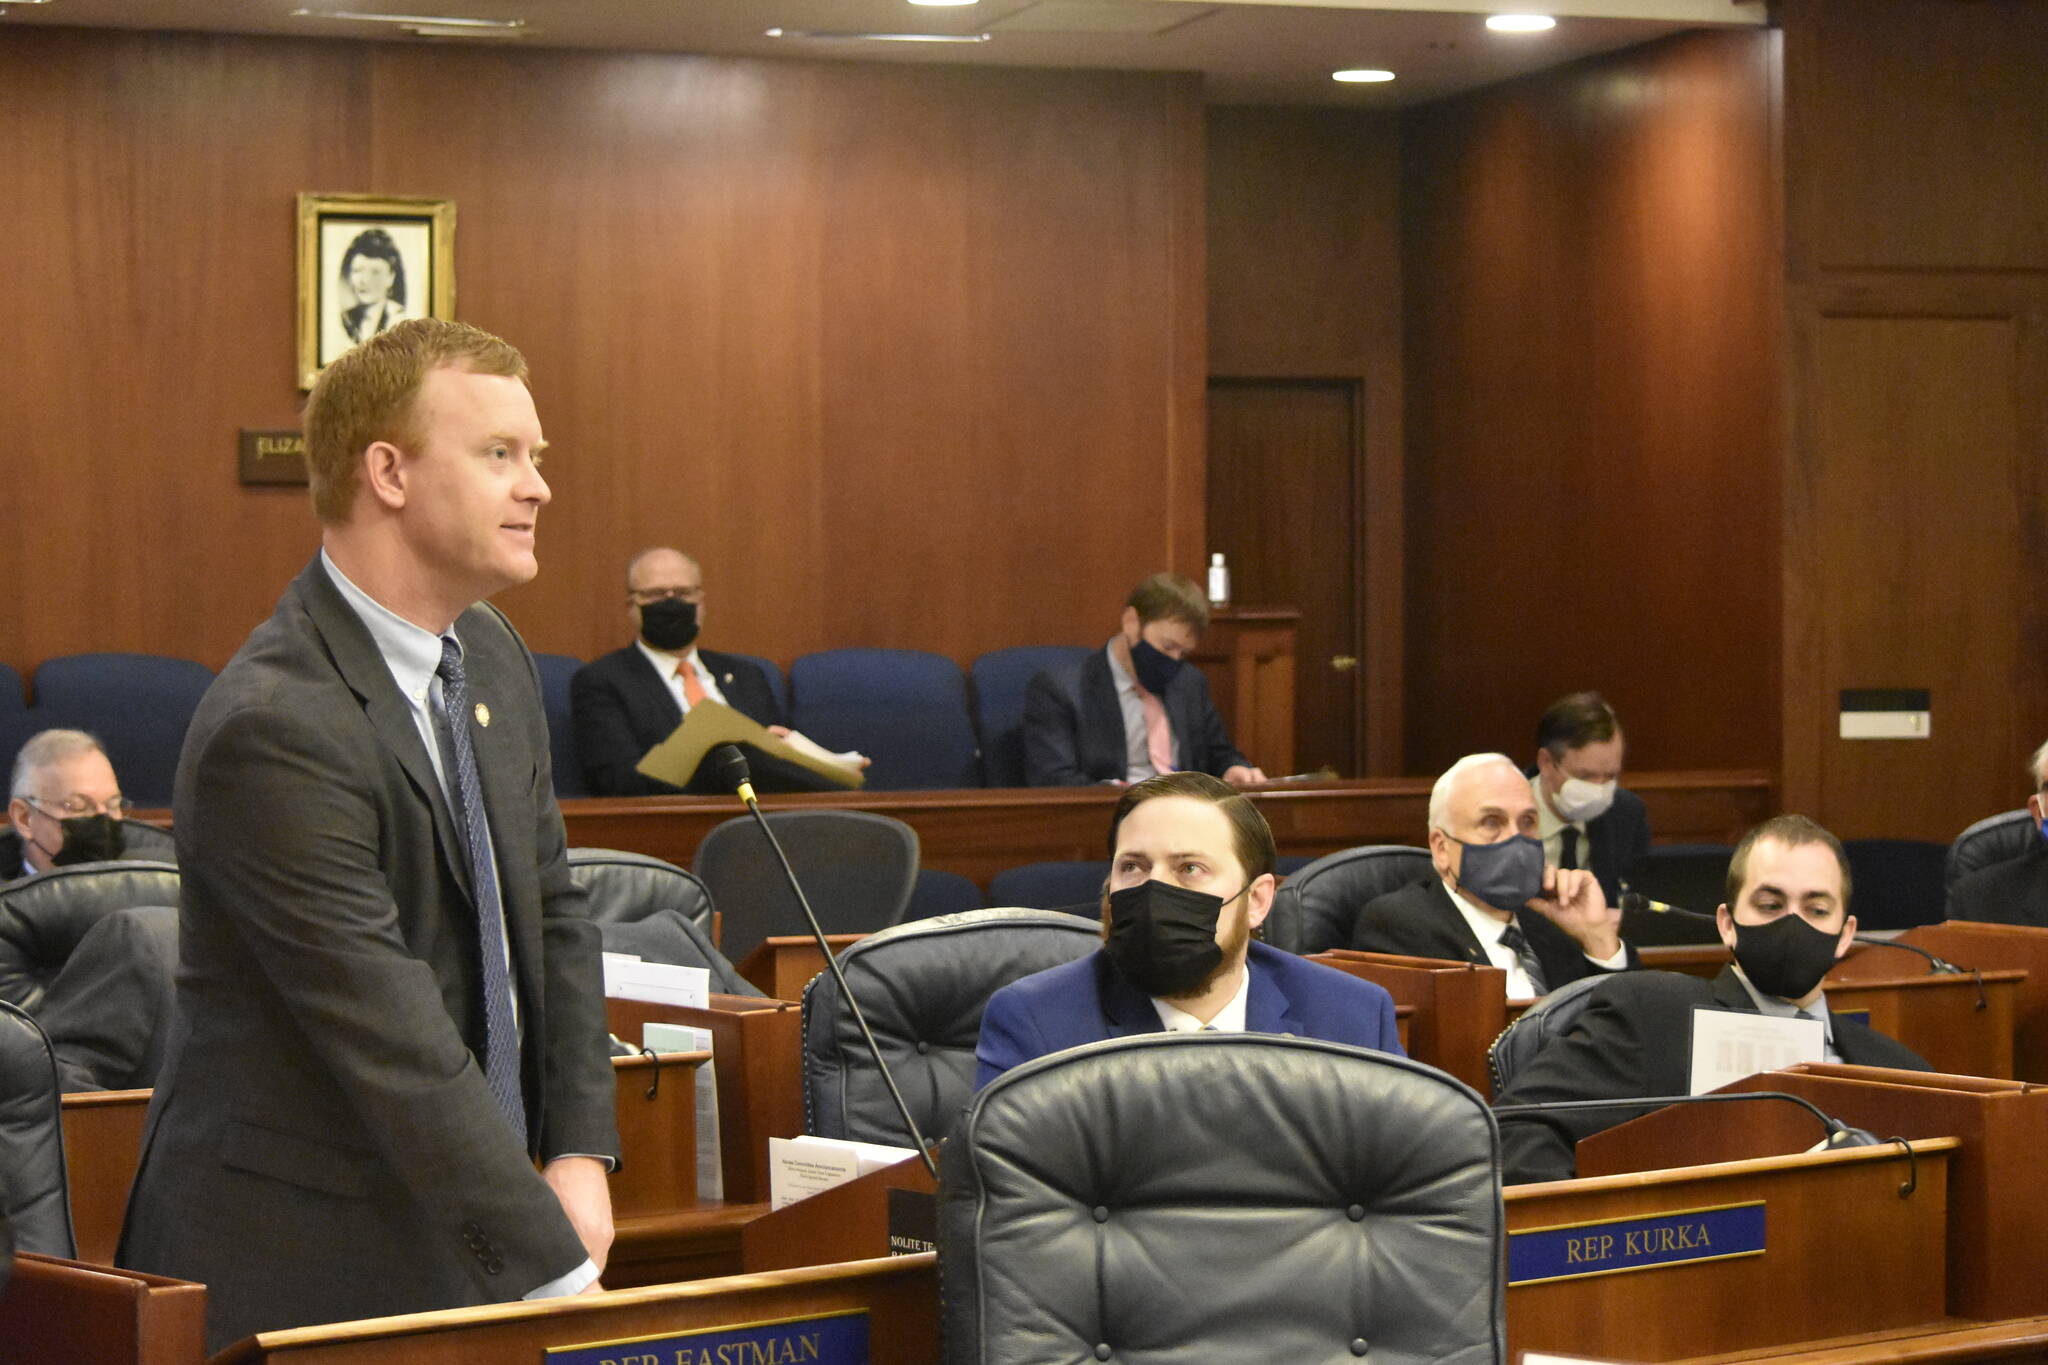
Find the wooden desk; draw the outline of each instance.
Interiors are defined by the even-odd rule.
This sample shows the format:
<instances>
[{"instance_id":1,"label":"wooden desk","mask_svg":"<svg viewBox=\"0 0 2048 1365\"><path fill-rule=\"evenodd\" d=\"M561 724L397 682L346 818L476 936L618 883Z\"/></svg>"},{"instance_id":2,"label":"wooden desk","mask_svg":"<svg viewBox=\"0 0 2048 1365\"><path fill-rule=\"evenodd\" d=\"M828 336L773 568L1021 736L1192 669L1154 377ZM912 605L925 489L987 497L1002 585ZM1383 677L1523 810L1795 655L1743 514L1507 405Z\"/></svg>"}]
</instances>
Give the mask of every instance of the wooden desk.
<instances>
[{"instance_id":1,"label":"wooden desk","mask_svg":"<svg viewBox=\"0 0 2048 1365\"><path fill-rule=\"evenodd\" d=\"M919 835L924 866L962 873L984 886L997 871L1038 861L1102 859L1109 819L1120 792L1111 787L968 789L917 792L857 791L763 797L763 809L854 809L890 815L911 825ZM1281 854L1314 856L1368 843L1418 844L1426 827L1426 808L1433 777L1347 780L1266 788L1250 794L1272 827ZM705 834L718 823L745 814L736 797L571 798L561 802L571 846L627 849L688 866ZM1731 842L1773 812L1774 780L1767 771L1630 772L1628 786L1644 798L1659 840L1674 842Z\"/></svg>"},{"instance_id":2,"label":"wooden desk","mask_svg":"<svg viewBox=\"0 0 2048 1365\"><path fill-rule=\"evenodd\" d=\"M771 936L755 946L735 969L739 975L771 998L801 1003L804 989L815 976L826 970L824 958L811 935L796 936ZM860 934L827 934L827 943L835 956L865 936Z\"/></svg>"},{"instance_id":3,"label":"wooden desk","mask_svg":"<svg viewBox=\"0 0 2048 1365\"><path fill-rule=\"evenodd\" d=\"M1503 970L1440 960L1336 949L1309 958L1383 986L1392 995L1398 1010L1409 1011L1402 1042L1410 1057L1446 1071L1485 1096L1492 1092L1486 1051L1508 1022Z\"/></svg>"},{"instance_id":4,"label":"wooden desk","mask_svg":"<svg viewBox=\"0 0 2048 1365\"><path fill-rule=\"evenodd\" d=\"M871 1360L896 1365L939 1365L936 1258L927 1254L698 1281L551 1300L415 1314L267 1333L240 1342L214 1358L214 1365L246 1365L271 1361L302 1365L482 1365L541 1361L549 1348L635 1339L719 1326L762 1323L850 1310L865 1311L869 1316Z\"/></svg>"},{"instance_id":5,"label":"wooden desk","mask_svg":"<svg viewBox=\"0 0 2048 1365\"><path fill-rule=\"evenodd\" d=\"M198 1365L205 1353L205 1286L131 1271L23 1252L16 1254L6 1290L0 1293L0 1351L9 1362L89 1362L93 1365Z\"/></svg>"},{"instance_id":6,"label":"wooden desk","mask_svg":"<svg viewBox=\"0 0 2048 1365\"><path fill-rule=\"evenodd\" d=\"M1951 921L1940 924L1913 928L1899 936L1899 940L1931 951L1960 966L1988 969L2021 969L2027 973L2018 990L2014 1035L2013 1077L2023 1080L2048 1083L2048 929L2027 926Z\"/></svg>"},{"instance_id":7,"label":"wooden desk","mask_svg":"<svg viewBox=\"0 0 2048 1365\"><path fill-rule=\"evenodd\" d=\"M81 1261L111 1266L122 1228L129 1191L139 1159L142 1133L151 1093L150 1089L72 1093L62 1096L62 1132L78 1256Z\"/></svg>"},{"instance_id":8,"label":"wooden desk","mask_svg":"<svg viewBox=\"0 0 2048 1365\"><path fill-rule=\"evenodd\" d=\"M2048 1092L2019 1082L1861 1067L1810 1064L1748 1078L1724 1089L1731 1091L1781 1090L1803 1097L1837 1120L1886 1136L1955 1135L1963 1144L1950 1181L1948 1312L1961 1317L1991 1319L2048 1314L2048 1281L2039 1272L2048 1255L2048 1221L2040 1216L2043 1192L2043 1135L2048 1133ZM1642 1170L1678 1162L1736 1160L1804 1149L1818 1138L1813 1117L1792 1105L1762 1101L1740 1107L1740 1117L1702 1119L1697 1106L1667 1108L1593 1135L1577 1145L1581 1174ZM1861 1258L1865 1244L1843 1242L1844 1254Z\"/></svg>"}]
</instances>

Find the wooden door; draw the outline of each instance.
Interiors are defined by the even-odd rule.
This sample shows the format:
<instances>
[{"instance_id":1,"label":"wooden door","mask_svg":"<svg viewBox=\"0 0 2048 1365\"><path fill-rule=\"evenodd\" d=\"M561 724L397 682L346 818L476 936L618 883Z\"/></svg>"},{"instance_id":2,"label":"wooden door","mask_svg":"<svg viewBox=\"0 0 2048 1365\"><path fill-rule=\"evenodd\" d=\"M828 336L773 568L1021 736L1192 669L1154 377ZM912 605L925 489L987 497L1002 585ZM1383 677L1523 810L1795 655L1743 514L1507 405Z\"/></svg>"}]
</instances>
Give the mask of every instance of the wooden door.
<instances>
[{"instance_id":1,"label":"wooden door","mask_svg":"<svg viewBox=\"0 0 2048 1365\"><path fill-rule=\"evenodd\" d=\"M1360 390L1352 380L1211 378L1209 385L1207 515L1208 551L1224 553L1232 572L1234 606L1295 606L1301 611L1294 772L1329 766L1343 776L1361 775L1367 763L1359 721L1368 662L1361 657Z\"/></svg>"}]
</instances>

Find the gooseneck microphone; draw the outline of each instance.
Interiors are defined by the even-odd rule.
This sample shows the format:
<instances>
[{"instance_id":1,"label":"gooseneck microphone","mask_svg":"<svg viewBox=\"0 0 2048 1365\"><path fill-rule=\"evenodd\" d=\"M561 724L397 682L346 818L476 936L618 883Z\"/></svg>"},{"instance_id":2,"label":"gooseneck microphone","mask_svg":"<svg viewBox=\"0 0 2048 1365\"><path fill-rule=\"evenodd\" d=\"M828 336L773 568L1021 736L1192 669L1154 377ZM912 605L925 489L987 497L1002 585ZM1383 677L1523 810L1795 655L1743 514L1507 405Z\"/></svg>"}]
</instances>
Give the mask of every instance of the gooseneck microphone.
<instances>
[{"instance_id":1,"label":"gooseneck microphone","mask_svg":"<svg viewBox=\"0 0 2048 1365\"><path fill-rule=\"evenodd\" d=\"M818 947L852 1015L919 1156L935 1182L940 1176L926 1141L898 1087L856 999L849 988L820 923L803 890L782 847L760 809L751 782L748 762L736 745L728 744L716 747L709 756L721 781L732 788L752 813L774 853L795 896Z\"/></svg>"},{"instance_id":2,"label":"gooseneck microphone","mask_svg":"<svg viewBox=\"0 0 2048 1365\"><path fill-rule=\"evenodd\" d=\"M1828 1115L1803 1097L1780 1091L1755 1091L1691 1095L1639 1097L1613 1100L1603 1099L1555 1101L1492 1107L1496 1117L1533 1117L1551 1113L1614 1108L1657 1108L1681 1104L1743 1102L1755 1100L1775 1100L1793 1103L1807 1110L1819 1121L1826 1133L1825 1146L1830 1149L1878 1145L1885 1141L1867 1130L1853 1127Z\"/></svg>"},{"instance_id":3,"label":"gooseneck microphone","mask_svg":"<svg viewBox=\"0 0 2048 1365\"><path fill-rule=\"evenodd\" d=\"M1647 912L1713 921L1717 918L1714 914L1696 911L1654 900L1639 892L1627 891L1621 896L1620 907L1623 911Z\"/></svg>"},{"instance_id":4,"label":"gooseneck microphone","mask_svg":"<svg viewBox=\"0 0 2048 1365\"><path fill-rule=\"evenodd\" d=\"M1974 975L1977 969L1959 967L1936 954L1917 945L1880 937L1858 934L1852 939L1856 943L1871 946L1892 948L1906 951L1919 955L1930 963L1930 974Z\"/></svg>"}]
</instances>

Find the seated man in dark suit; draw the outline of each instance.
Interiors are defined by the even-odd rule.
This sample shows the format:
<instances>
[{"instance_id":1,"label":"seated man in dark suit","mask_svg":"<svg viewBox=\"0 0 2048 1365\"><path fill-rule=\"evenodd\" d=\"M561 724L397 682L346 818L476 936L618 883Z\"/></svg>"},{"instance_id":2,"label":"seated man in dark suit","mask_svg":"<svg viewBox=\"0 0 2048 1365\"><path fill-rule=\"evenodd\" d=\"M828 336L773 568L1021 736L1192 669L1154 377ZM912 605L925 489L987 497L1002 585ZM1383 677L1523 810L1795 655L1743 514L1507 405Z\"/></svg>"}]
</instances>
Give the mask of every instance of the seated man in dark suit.
<instances>
[{"instance_id":1,"label":"seated man in dark suit","mask_svg":"<svg viewBox=\"0 0 2048 1365\"><path fill-rule=\"evenodd\" d=\"M1613 708L1596 692L1579 692L1560 699L1547 708L1539 722L1537 764L1530 778L1537 795L1538 837L1543 843L1546 863L1554 867L1591 869L1610 904L1619 904L1625 876L1648 854L1650 841L1647 813L1641 798L1617 785L1623 765L1625 738Z\"/></svg>"},{"instance_id":2,"label":"seated man in dark suit","mask_svg":"<svg viewBox=\"0 0 2048 1365\"><path fill-rule=\"evenodd\" d=\"M1267 775L1233 747L1201 671L1185 662L1208 623L1208 605L1201 591L1186 577L1162 572L1142 581L1128 599L1118 630L1102 651L1036 676L1027 689L1022 730L1027 786L1045 786L1137 782L1158 774L1177 771L1203 772L1239 787L1264 782Z\"/></svg>"},{"instance_id":3,"label":"seated man in dark suit","mask_svg":"<svg viewBox=\"0 0 2048 1365\"><path fill-rule=\"evenodd\" d=\"M703 769L682 789L639 773L636 764L680 725L689 707L703 700L722 701L783 738L791 733L762 669L745 658L697 648L705 598L701 568L693 558L671 548L654 548L635 555L626 568L628 614L637 635L634 642L581 667L571 680L571 701L577 748L591 794L602 796L726 793L714 774ZM836 790L837 786L794 764L745 746L757 791Z\"/></svg>"},{"instance_id":4,"label":"seated man in dark suit","mask_svg":"<svg viewBox=\"0 0 2048 1365\"><path fill-rule=\"evenodd\" d=\"M1380 986L1250 940L1269 912L1275 888L1275 845L1269 826L1251 801L1212 776L1175 772L1131 786L1116 807L1109 839L1112 870L1103 896L1105 947L1087 957L1022 978L994 993L984 1010L977 1048L977 1087L1033 1057L1109 1038L1149 1032L1213 1030L1285 1033L1401 1053L1391 997Z\"/></svg>"},{"instance_id":5,"label":"seated man in dark suit","mask_svg":"<svg viewBox=\"0 0 2048 1365\"><path fill-rule=\"evenodd\" d=\"M1483 754L1461 758L1438 779L1430 798L1428 841L1435 875L1370 901L1359 912L1351 946L1365 951L1461 961L1504 968L1508 998L1534 997L1587 974L1638 966L1640 961L1619 936L1619 908L1610 904L1590 871L1546 867L1536 835L1538 817L1533 787L1505 755Z\"/></svg>"},{"instance_id":6,"label":"seated man in dark suit","mask_svg":"<svg viewBox=\"0 0 2048 1365\"><path fill-rule=\"evenodd\" d=\"M1945 917L1949 919L2048 927L2048 744L2044 744L2030 757L2029 778L2034 790L2026 805L2042 837L2032 840L2025 854L1978 869L1958 879L1949 890Z\"/></svg>"},{"instance_id":7,"label":"seated man in dark suit","mask_svg":"<svg viewBox=\"0 0 2048 1365\"><path fill-rule=\"evenodd\" d=\"M124 852L123 820L126 808L114 770L98 740L81 730L44 730L24 743L13 764L8 830L0 834L0 882L36 874L57 866L118 859Z\"/></svg>"},{"instance_id":8,"label":"seated man in dark suit","mask_svg":"<svg viewBox=\"0 0 2048 1365\"><path fill-rule=\"evenodd\" d=\"M1824 1024L1826 1061L1919 1070L1931 1068L1908 1048L1854 1020L1829 1013L1820 982L1853 941L1857 920L1848 912L1851 884L1845 853L1833 835L1805 817L1785 814L1749 831L1733 853L1728 875L1728 898L1716 911L1719 930L1736 961L1711 982L1678 973L1636 972L1616 976L1588 988L1582 1011L1568 1031L1545 1046L1494 1099L1498 1106L1686 1094L1690 1084L1690 1043L1694 1010L1711 1009L1817 1019ZM1619 1108L1502 1118L1500 1131L1506 1184L1574 1177L1576 1142L1647 1111Z\"/></svg>"}]
</instances>

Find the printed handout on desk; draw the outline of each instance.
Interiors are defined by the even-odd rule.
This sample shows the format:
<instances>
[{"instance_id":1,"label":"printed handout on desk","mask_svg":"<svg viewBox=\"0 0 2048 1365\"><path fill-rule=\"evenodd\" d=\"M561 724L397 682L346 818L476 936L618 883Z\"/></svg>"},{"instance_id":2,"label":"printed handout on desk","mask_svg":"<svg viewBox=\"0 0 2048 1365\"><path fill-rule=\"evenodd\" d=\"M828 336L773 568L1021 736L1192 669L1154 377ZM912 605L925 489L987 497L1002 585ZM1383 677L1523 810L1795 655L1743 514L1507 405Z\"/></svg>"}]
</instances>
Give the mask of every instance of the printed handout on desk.
<instances>
[{"instance_id":1,"label":"printed handout on desk","mask_svg":"<svg viewBox=\"0 0 2048 1365\"><path fill-rule=\"evenodd\" d=\"M606 997L697 1008L709 1008L709 972L707 968L651 962L607 954L605 965L605 991Z\"/></svg>"},{"instance_id":2,"label":"printed handout on desk","mask_svg":"<svg viewBox=\"0 0 2048 1365\"><path fill-rule=\"evenodd\" d=\"M1697 1009L1693 1012L1690 1094L1703 1094L1760 1072L1779 1070L1799 1063L1824 1061L1826 1031L1819 1020L1783 1018L1728 1010Z\"/></svg>"},{"instance_id":3,"label":"printed handout on desk","mask_svg":"<svg viewBox=\"0 0 2048 1365\"><path fill-rule=\"evenodd\" d=\"M916 1157L916 1150L912 1148L806 1135L791 1138L772 1137L768 1140L770 1160L771 1211L851 1180Z\"/></svg>"},{"instance_id":4,"label":"printed handout on desk","mask_svg":"<svg viewBox=\"0 0 2048 1365\"><path fill-rule=\"evenodd\" d=\"M698 1196L700 1200L720 1200L724 1198L717 1095L714 1059L703 1064L696 1070L695 1113L697 1140ZM712 1030L677 1024L649 1022L643 1025L642 1046L657 1053L713 1051Z\"/></svg>"},{"instance_id":5,"label":"printed handout on desk","mask_svg":"<svg viewBox=\"0 0 2048 1365\"><path fill-rule=\"evenodd\" d=\"M832 783L850 788L864 787L865 779L859 753L835 754L794 732L788 741L773 735L763 726L731 707L709 699L693 704L676 730L644 755L635 767L641 774L677 787L688 786L709 751L720 744L742 743L806 769Z\"/></svg>"}]
</instances>

